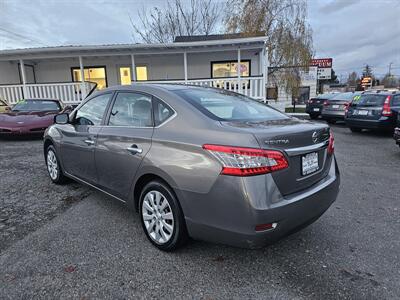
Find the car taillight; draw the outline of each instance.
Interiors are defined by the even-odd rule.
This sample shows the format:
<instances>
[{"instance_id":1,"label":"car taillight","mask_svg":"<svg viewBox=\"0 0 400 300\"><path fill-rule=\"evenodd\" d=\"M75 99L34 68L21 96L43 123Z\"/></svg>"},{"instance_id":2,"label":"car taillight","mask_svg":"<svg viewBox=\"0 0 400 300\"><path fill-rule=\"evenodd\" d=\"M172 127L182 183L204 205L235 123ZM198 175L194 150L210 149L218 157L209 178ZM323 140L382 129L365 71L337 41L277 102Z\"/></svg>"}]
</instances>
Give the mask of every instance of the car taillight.
<instances>
[{"instance_id":1,"label":"car taillight","mask_svg":"<svg viewBox=\"0 0 400 300\"><path fill-rule=\"evenodd\" d=\"M329 141L327 150L328 154L331 154L331 156L334 152L334 136L332 132L330 132Z\"/></svg>"},{"instance_id":2,"label":"car taillight","mask_svg":"<svg viewBox=\"0 0 400 300\"><path fill-rule=\"evenodd\" d=\"M382 115L385 116L391 116L392 114L391 108L390 106L390 102L391 96L389 96L391 95L387 96L384 102L383 106Z\"/></svg>"},{"instance_id":3,"label":"car taillight","mask_svg":"<svg viewBox=\"0 0 400 300\"><path fill-rule=\"evenodd\" d=\"M248 148L229 146L213 145L208 144L203 145L203 149L207 150L215 157L216 157L223 167L221 173L225 175L240 176L248 176L264 174L284 169L288 167L288 162L282 152L273 150L265 150L254 148Z\"/></svg>"},{"instance_id":4,"label":"car taillight","mask_svg":"<svg viewBox=\"0 0 400 300\"><path fill-rule=\"evenodd\" d=\"M351 104L351 103L346 102L344 103L345 109L345 115L347 115L349 108Z\"/></svg>"},{"instance_id":5,"label":"car taillight","mask_svg":"<svg viewBox=\"0 0 400 300\"><path fill-rule=\"evenodd\" d=\"M323 104L324 106L328 106L329 105L329 101L325 100Z\"/></svg>"}]
</instances>

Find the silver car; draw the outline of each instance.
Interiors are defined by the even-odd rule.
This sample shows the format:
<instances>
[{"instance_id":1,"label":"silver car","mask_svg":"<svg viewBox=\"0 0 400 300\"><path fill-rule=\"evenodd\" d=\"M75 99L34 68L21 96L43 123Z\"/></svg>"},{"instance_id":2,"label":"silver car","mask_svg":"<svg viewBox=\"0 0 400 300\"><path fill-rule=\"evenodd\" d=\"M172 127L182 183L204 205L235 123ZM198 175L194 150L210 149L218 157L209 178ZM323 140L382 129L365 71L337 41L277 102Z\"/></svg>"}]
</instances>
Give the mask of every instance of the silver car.
<instances>
[{"instance_id":1,"label":"silver car","mask_svg":"<svg viewBox=\"0 0 400 300\"><path fill-rule=\"evenodd\" d=\"M90 96L71 113L56 115L55 124L47 129L44 138L44 154L50 178L55 183L63 183L68 178L87 184L125 203L139 213L145 234L156 247L166 251L174 250L189 238L252 248L264 246L313 222L326 211L335 200L339 190L339 173L334 154L334 139L327 125L292 118L270 107L242 95L218 89L172 85L159 85L137 84L109 88Z\"/></svg>"}]
</instances>

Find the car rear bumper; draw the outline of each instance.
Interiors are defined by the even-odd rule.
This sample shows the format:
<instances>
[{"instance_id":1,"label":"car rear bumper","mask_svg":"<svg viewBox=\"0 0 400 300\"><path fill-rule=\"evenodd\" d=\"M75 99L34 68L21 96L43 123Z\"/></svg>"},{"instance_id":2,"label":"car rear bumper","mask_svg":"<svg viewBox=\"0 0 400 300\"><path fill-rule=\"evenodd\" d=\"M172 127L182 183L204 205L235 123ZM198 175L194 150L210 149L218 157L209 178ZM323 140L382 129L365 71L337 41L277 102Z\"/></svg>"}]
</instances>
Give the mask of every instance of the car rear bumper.
<instances>
[{"instance_id":1,"label":"car rear bumper","mask_svg":"<svg viewBox=\"0 0 400 300\"><path fill-rule=\"evenodd\" d=\"M326 211L336 199L339 189L340 177L336 162L333 159L328 175L317 183L305 190L283 197L279 192L271 175L257 176L246 178L223 176L216 189L212 189L209 194L201 194L180 191L184 199L181 203L185 216L188 231L191 238L246 248L258 248L270 244L287 235L313 222ZM255 232L255 225L276 223L276 228L259 232ZM225 186L221 189L221 184Z\"/></svg>"},{"instance_id":2,"label":"car rear bumper","mask_svg":"<svg viewBox=\"0 0 400 300\"><path fill-rule=\"evenodd\" d=\"M329 111L323 110L321 116L325 119L338 119L343 120L345 116L345 112L343 111Z\"/></svg>"},{"instance_id":3,"label":"car rear bumper","mask_svg":"<svg viewBox=\"0 0 400 300\"><path fill-rule=\"evenodd\" d=\"M346 118L345 121L347 126L352 127L367 129L390 129L394 128L392 123L389 119L385 120L380 119L378 120L367 120L351 118Z\"/></svg>"},{"instance_id":4,"label":"car rear bumper","mask_svg":"<svg viewBox=\"0 0 400 300\"><path fill-rule=\"evenodd\" d=\"M322 111L323 105L307 105L306 108L306 113L314 115L320 115Z\"/></svg>"}]
</instances>

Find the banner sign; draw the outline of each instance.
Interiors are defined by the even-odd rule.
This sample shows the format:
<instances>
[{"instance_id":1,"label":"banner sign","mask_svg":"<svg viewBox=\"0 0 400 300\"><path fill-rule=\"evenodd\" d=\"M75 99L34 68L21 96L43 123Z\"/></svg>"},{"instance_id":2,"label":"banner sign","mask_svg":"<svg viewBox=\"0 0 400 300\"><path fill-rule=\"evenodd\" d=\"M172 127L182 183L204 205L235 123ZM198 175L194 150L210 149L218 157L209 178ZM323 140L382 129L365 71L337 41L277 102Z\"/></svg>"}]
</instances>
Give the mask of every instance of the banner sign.
<instances>
[{"instance_id":1,"label":"banner sign","mask_svg":"<svg viewBox=\"0 0 400 300\"><path fill-rule=\"evenodd\" d=\"M317 75L319 80L322 79L331 79L331 74L333 58L322 58L320 59L312 59L310 63L310 66L316 67L318 68Z\"/></svg>"},{"instance_id":2,"label":"banner sign","mask_svg":"<svg viewBox=\"0 0 400 300\"><path fill-rule=\"evenodd\" d=\"M319 68L332 68L332 58L324 58L320 59L312 59L310 65L311 66L315 66Z\"/></svg>"}]
</instances>

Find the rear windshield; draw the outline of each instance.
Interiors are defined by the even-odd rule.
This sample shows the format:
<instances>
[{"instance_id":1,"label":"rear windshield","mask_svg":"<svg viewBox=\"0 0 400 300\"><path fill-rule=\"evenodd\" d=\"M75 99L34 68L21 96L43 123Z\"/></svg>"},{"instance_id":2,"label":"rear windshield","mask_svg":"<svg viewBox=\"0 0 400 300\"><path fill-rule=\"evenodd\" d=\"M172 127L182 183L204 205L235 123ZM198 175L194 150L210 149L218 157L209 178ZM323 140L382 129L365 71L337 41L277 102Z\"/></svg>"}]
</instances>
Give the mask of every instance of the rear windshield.
<instances>
[{"instance_id":1,"label":"rear windshield","mask_svg":"<svg viewBox=\"0 0 400 300\"><path fill-rule=\"evenodd\" d=\"M60 106L58 102L54 101L46 100L23 100L19 102L11 109L14 111L58 111L60 110Z\"/></svg>"},{"instance_id":2,"label":"rear windshield","mask_svg":"<svg viewBox=\"0 0 400 300\"><path fill-rule=\"evenodd\" d=\"M352 103L358 105L363 106L383 106L385 100L387 96L388 95L368 94L363 94L357 97L356 96Z\"/></svg>"},{"instance_id":3,"label":"rear windshield","mask_svg":"<svg viewBox=\"0 0 400 300\"><path fill-rule=\"evenodd\" d=\"M336 94L332 99L332 100L345 101L352 101L354 97L354 96L358 95L354 93L339 93L341 94Z\"/></svg>"},{"instance_id":4,"label":"rear windshield","mask_svg":"<svg viewBox=\"0 0 400 300\"><path fill-rule=\"evenodd\" d=\"M201 89L192 88L194 89L189 89L173 90L174 93L186 100L210 118L221 121L264 121L285 119L288 118L286 115L268 106L250 98L223 90Z\"/></svg>"},{"instance_id":5,"label":"rear windshield","mask_svg":"<svg viewBox=\"0 0 400 300\"><path fill-rule=\"evenodd\" d=\"M322 94L318 95L315 99L330 99L336 96L337 95L339 95L335 93L331 93L329 94Z\"/></svg>"}]
</instances>

